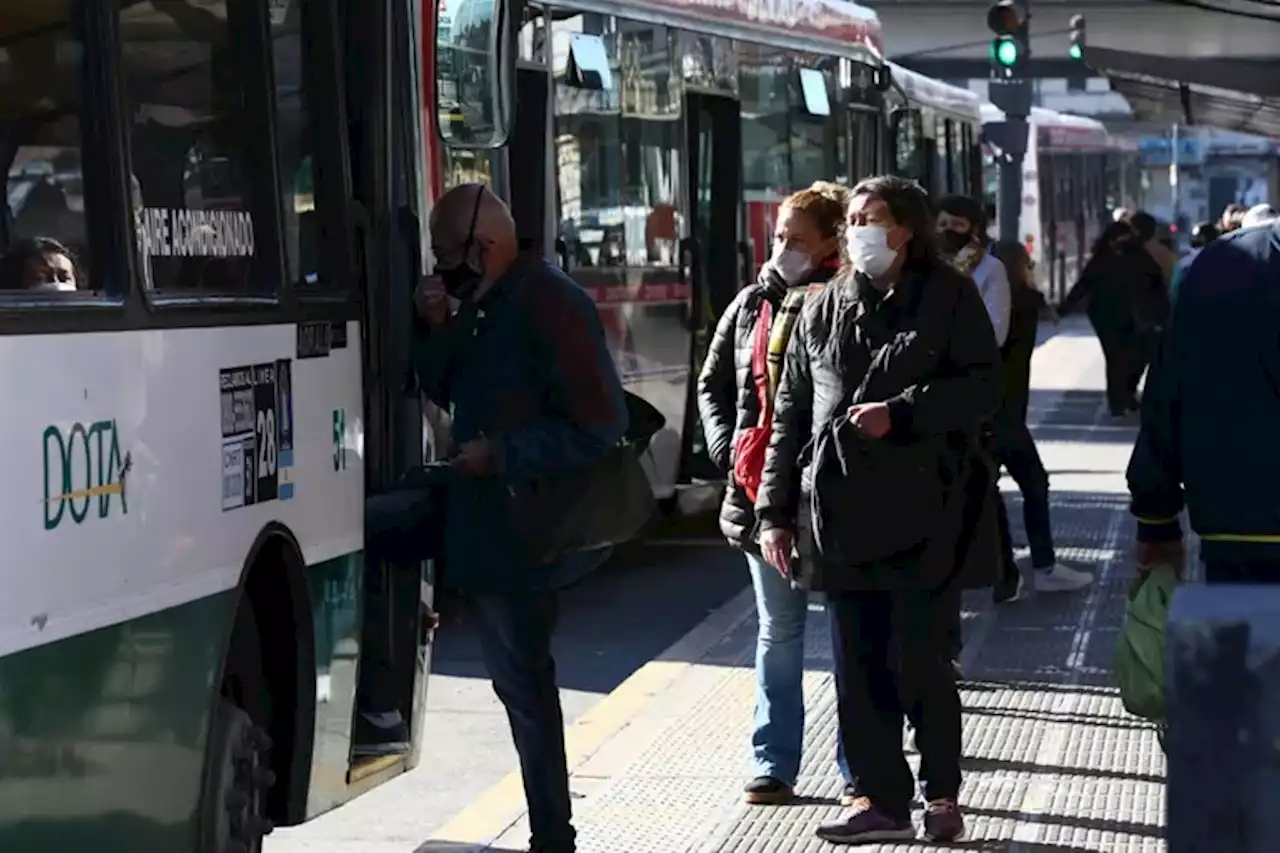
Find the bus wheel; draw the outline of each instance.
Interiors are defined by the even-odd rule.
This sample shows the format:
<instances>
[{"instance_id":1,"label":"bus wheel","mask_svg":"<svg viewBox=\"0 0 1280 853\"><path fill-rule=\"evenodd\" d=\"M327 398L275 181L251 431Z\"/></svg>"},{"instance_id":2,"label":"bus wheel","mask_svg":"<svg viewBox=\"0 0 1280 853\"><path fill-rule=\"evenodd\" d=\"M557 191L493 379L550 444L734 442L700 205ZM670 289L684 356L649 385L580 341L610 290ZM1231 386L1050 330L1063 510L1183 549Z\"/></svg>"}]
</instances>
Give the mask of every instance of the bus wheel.
<instances>
[{"instance_id":1,"label":"bus wheel","mask_svg":"<svg viewBox=\"0 0 1280 853\"><path fill-rule=\"evenodd\" d=\"M210 853L259 853L262 849L262 838L273 830L273 824L263 816L267 791L275 781L274 774L269 768L270 738L262 727L256 726L247 712L223 697L217 704L208 754L210 772L207 781L205 810L207 830L204 849Z\"/></svg>"}]
</instances>

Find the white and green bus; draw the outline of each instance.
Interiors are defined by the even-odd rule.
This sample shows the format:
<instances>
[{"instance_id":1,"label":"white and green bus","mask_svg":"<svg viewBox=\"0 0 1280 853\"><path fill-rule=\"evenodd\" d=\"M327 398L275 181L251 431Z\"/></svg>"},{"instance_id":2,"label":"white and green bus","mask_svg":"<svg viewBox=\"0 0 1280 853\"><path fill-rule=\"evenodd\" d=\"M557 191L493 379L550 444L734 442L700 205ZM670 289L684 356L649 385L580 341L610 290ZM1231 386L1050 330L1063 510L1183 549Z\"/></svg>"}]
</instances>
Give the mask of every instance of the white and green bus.
<instances>
[{"instance_id":1,"label":"white and green bus","mask_svg":"<svg viewBox=\"0 0 1280 853\"><path fill-rule=\"evenodd\" d=\"M271 825L301 823L416 764L431 631L431 574L424 568L367 565L363 557L364 499L431 452L421 406L406 375L411 288L422 267L435 106L423 102L424 66L433 59L435 10L412 0L5 0L0 5L0 154L9 180L0 226L0 391L5 402L0 627L0 852L99 851L106 853L232 853L258 850ZM441 37L459 40L450 61L472 104L497 105L495 0L471 0L470 22ZM500 136L504 108L467 116L479 146Z\"/></svg>"}]
</instances>

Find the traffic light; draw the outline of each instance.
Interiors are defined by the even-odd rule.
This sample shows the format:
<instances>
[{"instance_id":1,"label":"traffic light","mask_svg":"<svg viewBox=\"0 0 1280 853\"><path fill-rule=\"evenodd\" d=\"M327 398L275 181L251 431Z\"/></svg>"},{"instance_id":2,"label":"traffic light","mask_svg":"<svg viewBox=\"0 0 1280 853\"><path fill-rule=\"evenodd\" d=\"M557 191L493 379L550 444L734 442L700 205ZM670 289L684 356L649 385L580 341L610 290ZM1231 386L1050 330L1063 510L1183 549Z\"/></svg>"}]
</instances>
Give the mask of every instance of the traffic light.
<instances>
[{"instance_id":1,"label":"traffic light","mask_svg":"<svg viewBox=\"0 0 1280 853\"><path fill-rule=\"evenodd\" d=\"M1029 52L1029 15L1023 0L997 0L988 9L987 24L995 36L992 41L990 54L993 76L997 78L1009 78L1022 75Z\"/></svg>"},{"instance_id":2,"label":"traffic light","mask_svg":"<svg viewBox=\"0 0 1280 853\"><path fill-rule=\"evenodd\" d=\"M1069 22L1070 32L1070 38L1069 55L1072 60L1083 61L1086 37L1085 19L1083 15L1077 14L1072 17Z\"/></svg>"}]
</instances>

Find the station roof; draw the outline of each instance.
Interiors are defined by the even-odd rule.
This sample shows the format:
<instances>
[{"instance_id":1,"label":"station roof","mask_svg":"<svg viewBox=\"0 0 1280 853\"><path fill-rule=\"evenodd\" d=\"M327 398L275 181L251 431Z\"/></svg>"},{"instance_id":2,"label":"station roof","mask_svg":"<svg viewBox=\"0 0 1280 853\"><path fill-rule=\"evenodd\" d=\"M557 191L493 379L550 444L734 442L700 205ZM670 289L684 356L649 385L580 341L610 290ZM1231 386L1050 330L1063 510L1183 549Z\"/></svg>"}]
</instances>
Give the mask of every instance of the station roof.
<instances>
[{"instance_id":1,"label":"station roof","mask_svg":"<svg viewBox=\"0 0 1280 853\"><path fill-rule=\"evenodd\" d=\"M1159 29L1161 10L1174 6L1196 10L1203 21L1200 43L1181 51L1176 44L1165 54L1142 53L1115 46L1085 46L1085 63L1110 79L1115 90L1125 96L1139 120L1166 122L1180 121L1280 138L1280 4L1263 0L1173 0L1151 4L1150 26ZM1203 34L1223 25L1227 18L1235 27L1246 21L1256 34L1274 33L1268 40L1275 47L1264 55L1236 56L1217 46L1213 55L1205 55Z\"/></svg>"}]
</instances>

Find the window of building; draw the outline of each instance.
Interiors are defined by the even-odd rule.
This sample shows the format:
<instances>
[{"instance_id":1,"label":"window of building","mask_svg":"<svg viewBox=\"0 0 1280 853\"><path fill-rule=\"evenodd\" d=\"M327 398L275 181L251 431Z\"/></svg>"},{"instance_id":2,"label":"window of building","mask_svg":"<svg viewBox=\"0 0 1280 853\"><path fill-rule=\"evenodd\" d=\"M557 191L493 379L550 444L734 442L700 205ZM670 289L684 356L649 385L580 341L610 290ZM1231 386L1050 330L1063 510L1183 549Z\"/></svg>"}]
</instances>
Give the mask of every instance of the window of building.
<instances>
[{"instance_id":1,"label":"window of building","mask_svg":"<svg viewBox=\"0 0 1280 853\"><path fill-rule=\"evenodd\" d=\"M623 167L622 206L626 266L676 266L680 230L681 146L680 122L682 91L679 77L673 65L674 53L667 28L623 21L619 27Z\"/></svg>"},{"instance_id":2,"label":"window of building","mask_svg":"<svg viewBox=\"0 0 1280 853\"><path fill-rule=\"evenodd\" d=\"M3 48L0 52L0 127L4 132L7 166L6 215L0 218L0 292L80 293L93 291L85 210L85 190L81 167L82 138L81 97L85 51L70 22L68 0L47 0L41 3L0 3L0 30L3 34Z\"/></svg>"},{"instance_id":3,"label":"window of building","mask_svg":"<svg viewBox=\"0 0 1280 853\"><path fill-rule=\"evenodd\" d=\"M244 88L244 39L238 37L228 16L228 1L212 0L195 7L184 0L153 0L144 4L121 0L118 16L127 114L134 117L131 136L132 168L140 192L135 211L139 269L148 288L158 292L177 292L204 295L235 295L272 290L272 279L255 268L256 247L264 224L253 217L252 161L264 162L265 122L246 108ZM302 157L287 180L296 181Z\"/></svg>"},{"instance_id":4,"label":"window of building","mask_svg":"<svg viewBox=\"0 0 1280 853\"><path fill-rule=\"evenodd\" d=\"M555 151L559 234L572 267L621 267L626 261L622 190L621 92L616 84L620 77L617 25L615 18L590 12L553 22L552 35L555 82L554 101Z\"/></svg>"}]
</instances>

